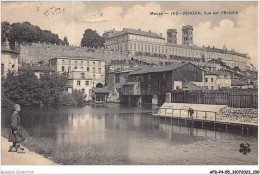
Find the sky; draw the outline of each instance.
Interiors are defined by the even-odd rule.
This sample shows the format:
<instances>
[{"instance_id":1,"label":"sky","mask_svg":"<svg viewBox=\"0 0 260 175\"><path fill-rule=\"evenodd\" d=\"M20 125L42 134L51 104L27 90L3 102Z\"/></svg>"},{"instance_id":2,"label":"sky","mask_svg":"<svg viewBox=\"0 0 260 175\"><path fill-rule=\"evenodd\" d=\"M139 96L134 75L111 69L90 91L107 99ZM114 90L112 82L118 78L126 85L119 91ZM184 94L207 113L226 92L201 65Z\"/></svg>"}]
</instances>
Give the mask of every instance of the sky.
<instances>
[{"instance_id":1,"label":"sky","mask_svg":"<svg viewBox=\"0 0 260 175\"><path fill-rule=\"evenodd\" d=\"M120 31L124 28L140 29L144 31L150 31L160 34L161 32L166 39L166 29L177 29L177 43L181 45L182 25L193 25L193 43L198 46L214 46L222 49L224 44L229 49L233 49L238 52L243 53L247 53L251 58L253 65L258 68L258 5L257 1L253 2L248 1L242 2L236 2L232 1L226 2L188 2L176 1L167 2L153 1L137 2L133 1L115 2L85 2L79 1L71 2L67 1L63 2L51 1L29 2L5 2L1 1L1 21L7 21L11 23L28 21L33 25L39 26L42 30L50 30L58 35L62 39L66 36L70 44L79 46L85 30L89 28L95 30L101 35L106 31L113 29ZM184 12L199 12L203 15L184 15ZM163 13L171 13L168 15L150 15L150 12ZM220 11L233 11L238 14L224 14ZM172 12L178 12L178 15L170 15ZM218 12L218 14L213 14L213 12Z\"/></svg>"}]
</instances>

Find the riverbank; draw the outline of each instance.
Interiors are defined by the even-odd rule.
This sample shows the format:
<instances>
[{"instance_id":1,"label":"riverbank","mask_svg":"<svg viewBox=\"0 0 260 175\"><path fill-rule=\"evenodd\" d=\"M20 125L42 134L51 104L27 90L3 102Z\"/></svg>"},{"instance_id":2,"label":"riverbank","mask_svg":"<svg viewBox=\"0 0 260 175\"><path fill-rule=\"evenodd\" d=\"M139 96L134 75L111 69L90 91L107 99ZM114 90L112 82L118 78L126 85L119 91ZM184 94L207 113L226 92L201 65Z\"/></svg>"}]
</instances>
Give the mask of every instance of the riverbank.
<instances>
[{"instance_id":1,"label":"riverbank","mask_svg":"<svg viewBox=\"0 0 260 175\"><path fill-rule=\"evenodd\" d=\"M7 138L1 137L1 164L4 165L57 165L57 164L50 160L36 153L29 150L30 149L25 148L25 153L8 152L9 148L9 146L13 143L8 142Z\"/></svg>"},{"instance_id":2,"label":"riverbank","mask_svg":"<svg viewBox=\"0 0 260 175\"><path fill-rule=\"evenodd\" d=\"M217 130L203 129L199 127L186 127L181 124L179 126L176 121L172 123L156 117L152 117L149 113L154 111L153 107L132 107L115 104L108 104L106 105L89 105L81 107L45 107L23 108L21 115L23 129L26 139L22 144L26 148L45 157L58 164L67 165L256 165L258 161L258 138L254 135L248 135L235 132L226 132ZM8 123L12 110L3 108L1 112L2 130L1 135L7 139L9 131ZM239 152L240 144L245 142L249 143L251 152L245 155Z\"/></svg>"}]
</instances>

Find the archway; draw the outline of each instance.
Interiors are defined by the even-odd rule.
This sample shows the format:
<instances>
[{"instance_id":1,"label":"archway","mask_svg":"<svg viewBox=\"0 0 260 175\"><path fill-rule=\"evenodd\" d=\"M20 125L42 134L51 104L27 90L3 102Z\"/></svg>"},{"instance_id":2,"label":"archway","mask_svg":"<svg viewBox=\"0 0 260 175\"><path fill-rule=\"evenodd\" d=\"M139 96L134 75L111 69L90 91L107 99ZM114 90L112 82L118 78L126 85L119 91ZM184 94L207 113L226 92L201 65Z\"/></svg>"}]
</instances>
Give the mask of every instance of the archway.
<instances>
[{"instance_id":1,"label":"archway","mask_svg":"<svg viewBox=\"0 0 260 175\"><path fill-rule=\"evenodd\" d=\"M102 88L103 87L102 83L98 83L96 86L96 88Z\"/></svg>"}]
</instances>

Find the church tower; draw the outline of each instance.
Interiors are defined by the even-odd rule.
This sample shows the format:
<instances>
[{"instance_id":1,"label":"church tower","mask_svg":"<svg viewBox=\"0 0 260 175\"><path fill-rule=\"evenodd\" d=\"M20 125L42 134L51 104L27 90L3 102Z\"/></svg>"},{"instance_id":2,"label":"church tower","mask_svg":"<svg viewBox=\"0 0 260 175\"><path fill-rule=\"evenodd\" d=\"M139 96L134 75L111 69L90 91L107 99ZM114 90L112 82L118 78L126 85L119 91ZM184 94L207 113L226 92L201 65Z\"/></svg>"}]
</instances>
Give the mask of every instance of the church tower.
<instances>
[{"instance_id":1,"label":"church tower","mask_svg":"<svg viewBox=\"0 0 260 175\"><path fill-rule=\"evenodd\" d=\"M187 26L183 26L182 29L182 45L188 46L192 46L193 44L193 27L189 25L185 25Z\"/></svg>"},{"instance_id":2,"label":"church tower","mask_svg":"<svg viewBox=\"0 0 260 175\"><path fill-rule=\"evenodd\" d=\"M177 30L175 29L168 29L167 32L167 43L177 44Z\"/></svg>"}]
</instances>

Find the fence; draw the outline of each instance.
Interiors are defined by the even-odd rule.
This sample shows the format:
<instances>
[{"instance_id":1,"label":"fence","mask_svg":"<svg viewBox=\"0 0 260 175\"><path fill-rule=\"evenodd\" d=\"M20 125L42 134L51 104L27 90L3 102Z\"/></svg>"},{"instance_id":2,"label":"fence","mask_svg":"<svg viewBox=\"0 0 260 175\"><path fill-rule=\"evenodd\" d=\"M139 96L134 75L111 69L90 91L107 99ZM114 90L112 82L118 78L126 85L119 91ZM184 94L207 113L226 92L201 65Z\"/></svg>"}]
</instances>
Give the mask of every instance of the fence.
<instances>
[{"instance_id":1,"label":"fence","mask_svg":"<svg viewBox=\"0 0 260 175\"><path fill-rule=\"evenodd\" d=\"M242 108L258 108L258 95L257 90L243 90L237 91L230 90L226 91L194 91L190 92L184 91L172 91L171 94L171 102L174 103L184 103L203 104L211 104L224 105L228 105L229 107Z\"/></svg>"}]
</instances>

